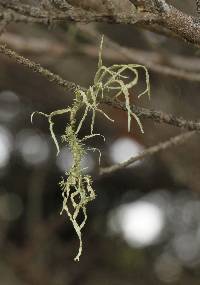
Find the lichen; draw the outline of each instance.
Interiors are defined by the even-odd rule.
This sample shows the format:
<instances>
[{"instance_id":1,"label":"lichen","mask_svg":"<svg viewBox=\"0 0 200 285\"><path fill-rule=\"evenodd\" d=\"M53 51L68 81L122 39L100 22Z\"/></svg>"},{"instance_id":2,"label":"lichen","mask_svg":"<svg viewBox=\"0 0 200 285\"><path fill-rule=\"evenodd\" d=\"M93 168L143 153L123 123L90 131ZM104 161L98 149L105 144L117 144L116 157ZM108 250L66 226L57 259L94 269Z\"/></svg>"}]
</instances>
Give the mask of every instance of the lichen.
<instances>
[{"instance_id":1,"label":"lichen","mask_svg":"<svg viewBox=\"0 0 200 285\"><path fill-rule=\"evenodd\" d=\"M145 71L146 81L146 89L137 96L139 97L146 93L150 96L149 76L147 70L144 66L136 64L121 64L119 65L115 64L109 67L104 66L102 62L102 55L103 37L102 37L99 54L98 68L94 78L94 83L86 91L79 87L74 92L73 104L66 108L54 111L49 114L46 114L42 112L34 112L31 117L31 121L34 114L37 113L44 116L48 119L50 133L57 149L57 155L59 154L60 150L59 144L54 131L54 126L53 117L61 115L68 114L69 118L65 131L61 138L63 143L68 145L71 151L73 159L73 163L69 171L66 171L66 177L61 179L60 186L62 191L63 203L61 213L66 212L76 232L79 239L79 250L74 260L78 262L82 251L82 230L87 220L87 204L91 201L95 199L96 195L92 185L92 177L84 172L81 166L81 162L86 154L87 150L98 151L101 158L101 151L95 148L87 148L85 144L86 140L93 138L97 136L105 137L98 133L94 133L95 116L98 113L102 114L107 119L114 122L100 107L101 101L105 96L113 96L113 98L119 100L120 96L124 97L125 102L128 115L128 131L130 131L132 117L136 120L140 128L141 132L143 132L143 128L138 116L131 111L130 104L130 95L129 91L138 83L139 76L138 69L141 68ZM90 129L88 134L81 138L80 135L80 131L89 113L91 113ZM78 113L83 109L84 110L80 121L78 121ZM82 221L79 222L81 214L83 215ZM130 73L132 74L133 78L129 79Z\"/></svg>"}]
</instances>

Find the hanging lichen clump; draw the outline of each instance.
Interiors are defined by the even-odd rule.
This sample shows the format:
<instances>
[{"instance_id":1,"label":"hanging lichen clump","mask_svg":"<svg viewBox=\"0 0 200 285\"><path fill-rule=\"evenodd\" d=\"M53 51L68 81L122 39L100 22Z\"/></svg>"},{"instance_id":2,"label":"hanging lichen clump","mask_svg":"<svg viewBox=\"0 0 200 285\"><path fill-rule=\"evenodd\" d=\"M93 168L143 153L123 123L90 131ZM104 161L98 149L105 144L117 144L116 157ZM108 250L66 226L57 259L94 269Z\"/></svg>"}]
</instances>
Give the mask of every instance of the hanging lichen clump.
<instances>
[{"instance_id":1,"label":"hanging lichen clump","mask_svg":"<svg viewBox=\"0 0 200 285\"><path fill-rule=\"evenodd\" d=\"M65 109L58 110L48 114L40 112L34 112L32 116L36 113L38 113L44 116L48 119L50 132L57 149L57 155L60 151L58 141L54 132L54 127L53 117L58 115L67 114L69 115L69 120L66 126L65 131L61 138L63 143L68 145L72 154L73 160L73 164L69 171L66 172L66 178L62 178L60 185L62 191L63 203L61 213L66 212L79 238L79 250L74 260L78 262L82 251L82 237L81 233L87 219L87 204L95 198L95 192L92 186L92 176L85 174L81 166L81 162L88 150L85 144L85 141L96 136L101 136L104 138L101 134L94 134L94 126L96 113L100 113L113 123L113 120L100 108L100 104L104 97L110 95L114 99L119 99L123 95L128 115L128 131L130 131L131 121L131 117L134 117L140 128L141 132L143 132L142 124L137 116L131 111L130 104L130 91L138 82L139 75L137 70L141 68L145 71L146 83L146 87L144 91L138 95L139 97L144 94L148 94L150 97L149 77L147 69L144 66L136 64L123 64L117 65L117 64L107 67L102 64L102 59L101 55L102 51L103 37L100 46L98 69L94 77L94 83L86 90L79 87L74 91L74 97L73 104ZM84 123L88 113L92 113L89 134L81 138L79 133ZM78 112L84 108L83 114L80 121L78 121ZM95 148L89 148L94 151L97 150L101 154L99 150ZM81 222L79 222L81 213L83 217Z\"/></svg>"}]
</instances>

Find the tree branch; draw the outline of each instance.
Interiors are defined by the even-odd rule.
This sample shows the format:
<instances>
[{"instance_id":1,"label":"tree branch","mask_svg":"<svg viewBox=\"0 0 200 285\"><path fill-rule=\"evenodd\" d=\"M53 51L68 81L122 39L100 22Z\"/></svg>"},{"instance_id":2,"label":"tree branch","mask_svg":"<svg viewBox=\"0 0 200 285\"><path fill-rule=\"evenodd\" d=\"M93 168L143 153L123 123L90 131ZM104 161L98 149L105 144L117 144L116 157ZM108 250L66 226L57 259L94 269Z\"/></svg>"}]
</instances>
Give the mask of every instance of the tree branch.
<instances>
[{"instance_id":1,"label":"tree branch","mask_svg":"<svg viewBox=\"0 0 200 285\"><path fill-rule=\"evenodd\" d=\"M148 12L146 13L141 13L127 14L129 15L123 13L112 15L108 13L97 13L93 11L88 11L78 8L73 8L66 11L54 11L56 10L47 11L43 9L24 4L18 5L15 4L6 0L0 0L0 5L6 9L7 17L9 16L14 18L14 21L41 23L45 24L61 22L80 22L84 23L97 22L107 23L124 24L147 23L152 23L158 21L158 16ZM0 19L5 17L4 12L0 12ZM18 17L16 15L23 16L25 18Z\"/></svg>"},{"instance_id":2,"label":"tree branch","mask_svg":"<svg viewBox=\"0 0 200 285\"><path fill-rule=\"evenodd\" d=\"M13 59L18 63L41 75L51 82L55 83L66 90L70 90L73 91L79 88L83 90L87 90L85 88L78 85L73 82L70 82L57 75L45 68L44 68L39 64L27 59L8 48L4 45L0 45L0 53L1 53ZM200 131L200 122L191 121L176 117L170 114L165 113L161 111L152 110L135 106L137 105L132 105L131 108L132 112L136 114L139 118L150 119L154 121L159 123L163 123L167 124L184 129ZM127 111L125 104L123 102L115 101L111 97L106 96L101 102L122 110Z\"/></svg>"},{"instance_id":3,"label":"tree branch","mask_svg":"<svg viewBox=\"0 0 200 285\"><path fill-rule=\"evenodd\" d=\"M122 24L136 24L148 28L152 28L153 24L157 24L157 30L165 28L178 35L179 37L188 42L199 45L200 43L200 22L198 18L188 15L177 9L173 6L168 4L165 0L130 0L138 9L136 12L115 14L103 13L99 13L74 7L65 11L52 10L48 11L43 9L23 4L18 5L14 2L6 0L0 0L0 5L5 9L0 14L0 20L9 17L14 21L19 22L30 22L46 24L60 22L82 22L86 23L93 22L98 22Z\"/></svg>"},{"instance_id":4,"label":"tree branch","mask_svg":"<svg viewBox=\"0 0 200 285\"><path fill-rule=\"evenodd\" d=\"M111 166L100 170L101 175L105 174L109 174L114 172L127 166L138 160L140 160L146 157L173 146L178 145L184 142L194 134L200 130L200 123L195 122L191 121L187 121L181 118L177 118L169 114L164 113L159 111L150 110L132 105L131 109L133 113L142 118L148 118L160 123L165 123L182 128L185 128L191 131L184 134L179 135L169 140L147 149L136 157L133 157L126 161L122 163ZM7 48L3 45L0 45L0 52L9 57L13 59L18 63L47 78L50 82L54 82L65 89L76 90L76 88L80 88L85 91L85 88L80 87L73 82L69 82L61 78L60 76L53 73L30 60L23 57L19 55L15 52ZM127 110L125 104L122 102L117 102L112 100L112 99L108 97L101 102L111 105L113 107L119 108L125 111Z\"/></svg>"},{"instance_id":5,"label":"tree branch","mask_svg":"<svg viewBox=\"0 0 200 285\"><path fill-rule=\"evenodd\" d=\"M190 131L183 134L178 135L164 142L158 144L154 146L148 148L142 152L138 155L130 158L126 161L121 163L115 164L109 167L101 168L100 169L99 173L100 175L111 174L128 166L139 160L141 160L161 151L169 148L175 146L182 144L196 133L196 131Z\"/></svg>"},{"instance_id":6,"label":"tree branch","mask_svg":"<svg viewBox=\"0 0 200 285\"><path fill-rule=\"evenodd\" d=\"M157 53L148 52L134 49L135 48L130 48L124 47L120 45L104 35L104 41L109 48L111 49L109 55L111 59L114 54L113 50L117 51L117 59L119 60L120 53L123 57L123 58L129 61L139 62L139 63L144 65L151 70L160 74L172 76L180 79L199 82L200 80L200 73L195 71L195 72L191 70L190 65L193 69L197 64L198 58L192 59L194 58L189 58L177 56L170 54L169 58L164 58ZM97 42L101 36L99 32L91 27L87 27L83 26L81 30L87 33L91 38ZM173 67L167 64L168 61L173 63L174 65ZM175 66L177 61L179 62L179 66ZM104 56L106 53L106 47L104 50ZM90 50L90 54L92 54L91 49ZM164 63L161 62L164 60Z\"/></svg>"},{"instance_id":7,"label":"tree branch","mask_svg":"<svg viewBox=\"0 0 200 285\"><path fill-rule=\"evenodd\" d=\"M176 33L179 37L188 42L199 45L200 43L200 22L198 18L188 15L177 9L173 6L168 4L165 0L130 0L136 7L140 11L142 10L146 12L154 13L154 15L159 15L160 19L161 17L160 25Z\"/></svg>"},{"instance_id":8,"label":"tree branch","mask_svg":"<svg viewBox=\"0 0 200 285\"><path fill-rule=\"evenodd\" d=\"M34 72L35 72L41 75L47 79L51 82L55 82L58 86L60 86L66 90L70 90L74 91L78 86L78 85L72 82L65 80L58 75L53 73L47 69L43 68L40 64L34 62L21 56L15 52L8 48L4 45L0 45L0 53L1 53L13 59L18 63L26 67L27 67Z\"/></svg>"},{"instance_id":9,"label":"tree branch","mask_svg":"<svg viewBox=\"0 0 200 285\"><path fill-rule=\"evenodd\" d=\"M140 107L137 106L132 104L131 107L131 111L137 115L139 117L143 119L149 119L154 121L155 122L159 123L163 123L176 127L183 129L186 129L191 131L194 130L199 131L200 129L200 122L193 121L189 120L186 120L180 117L177 117L171 114L165 113L161 111L154 110ZM115 108L125 111L127 111L125 104L122 102L117 101L107 96L104 100L103 103L107 104Z\"/></svg>"},{"instance_id":10,"label":"tree branch","mask_svg":"<svg viewBox=\"0 0 200 285\"><path fill-rule=\"evenodd\" d=\"M103 54L104 58L110 61L114 61L133 62L142 64L151 70L160 74L174 77L180 79L196 82L200 82L200 61L198 57L185 57L173 54L163 56L163 55L159 53L124 47L109 39L108 37L104 36L104 45ZM13 49L19 52L40 55L44 54L50 57L59 57L64 56L70 52L77 54L83 54L92 57L97 58L97 53L96 44L101 35L97 30L92 33L90 28L84 26L80 30L89 35L91 39L95 42L95 46L88 44L73 46L73 50L71 50L64 44L62 42L55 39L39 39L36 37L31 37L25 38L19 35L8 33L4 34L0 39L0 42L3 42Z\"/></svg>"}]
</instances>

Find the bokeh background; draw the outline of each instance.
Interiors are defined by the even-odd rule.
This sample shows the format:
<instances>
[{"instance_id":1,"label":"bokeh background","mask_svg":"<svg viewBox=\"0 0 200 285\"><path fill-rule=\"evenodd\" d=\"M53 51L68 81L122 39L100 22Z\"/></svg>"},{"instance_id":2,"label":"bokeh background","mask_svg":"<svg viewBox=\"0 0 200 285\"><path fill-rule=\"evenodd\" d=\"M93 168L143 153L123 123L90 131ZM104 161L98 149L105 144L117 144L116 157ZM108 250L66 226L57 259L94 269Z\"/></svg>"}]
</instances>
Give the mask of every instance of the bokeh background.
<instances>
[{"instance_id":1,"label":"bokeh background","mask_svg":"<svg viewBox=\"0 0 200 285\"><path fill-rule=\"evenodd\" d=\"M62 197L58 182L72 163L70 151L67 146L63 146L60 154L56 157L56 150L49 134L48 122L42 116L35 116L32 125L30 118L33 111L49 112L66 106L72 102L73 95L65 92L53 84L1 55L0 62L0 283L6 285L74 285L107 284L111 285L148 284L199 284L200 272L200 159L198 135L183 145L170 149L155 156L136 163L129 167L114 174L101 177L98 173L98 155L89 151L82 164L93 177L97 198L88 206L88 220L83 232L83 252L79 264L72 261L78 250L78 239L71 224L65 215L60 216ZM91 24L65 24L45 26L37 25L11 24L0 38L4 42L19 53L35 61L66 78L86 87L90 85L97 67L99 42L102 34L121 45L138 51L147 52L149 58L156 54L165 65L173 66L174 62L170 59L178 56L189 59L185 70L200 72L199 50L186 43L131 26L123 25ZM133 122L131 132L127 134L127 114L104 105L106 112L115 119L114 125L101 116L97 117L95 129L106 137L105 143L100 138L90 141L90 145L100 148L102 155L101 165L106 166L123 161L145 149L180 132L177 128L146 120L142 121L145 133L141 134L137 124ZM149 70L151 85L151 101L144 97L139 100L133 90L133 102L138 105L165 111L189 119L198 120L200 106L199 83L180 79ZM125 62L134 63L112 48L104 40L103 59L106 65ZM185 11L195 15L195 1L173 1L173 4ZM66 122L66 117L56 119L56 133L61 136ZM130 9L129 1L113 1L117 9ZM89 119L82 131L82 136L88 133ZM104 9L97 1L92 1L95 9ZM141 88L145 81L141 71L140 78ZM23 1L38 5L39 1ZM196 63L189 66L190 61ZM73 1L77 6L79 1Z\"/></svg>"}]
</instances>

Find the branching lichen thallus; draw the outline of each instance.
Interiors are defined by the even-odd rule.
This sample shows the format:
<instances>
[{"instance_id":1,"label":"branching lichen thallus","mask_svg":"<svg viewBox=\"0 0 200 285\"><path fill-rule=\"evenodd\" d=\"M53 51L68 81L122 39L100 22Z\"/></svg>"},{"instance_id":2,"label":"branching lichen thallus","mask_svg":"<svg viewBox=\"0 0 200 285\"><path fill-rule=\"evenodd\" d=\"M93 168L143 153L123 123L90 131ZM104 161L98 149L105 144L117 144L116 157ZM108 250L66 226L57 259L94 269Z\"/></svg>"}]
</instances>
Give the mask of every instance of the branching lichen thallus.
<instances>
[{"instance_id":1,"label":"branching lichen thallus","mask_svg":"<svg viewBox=\"0 0 200 285\"><path fill-rule=\"evenodd\" d=\"M131 111L130 100L130 90L138 83L139 73L139 69L143 69L145 72L146 84L145 90L137 96L139 97L146 93L150 97L149 75L146 67L136 64L117 64L107 67L102 64L102 51L103 37L102 39L99 54L98 68L94 78L94 83L86 90L78 86L74 92L73 104L64 109L57 110L47 114L40 112L34 112L32 116L36 113L43 115L48 119L50 132L57 149L57 155L61 151L54 130L54 126L53 117L59 115L68 114L69 118L68 122L66 125L64 134L61 138L63 143L67 144L72 154L73 162L70 170L66 171L66 178L62 178L60 185L62 191L63 203L61 213L66 212L76 232L79 239L79 250L74 260L78 262L82 251L82 231L87 219L87 204L95 198L95 192L92 186L92 177L84 172L81 165L82 160L86 154L87 150L98 151L101 157L101 152L95 148L86 148L85 141L96 136L101 136L105 139L101 134L94 133L95 114L99 113L106 117L108 120L113 121L100 107L100 102L111 93L113 99L120 100L121 96L125 103L128 116L128 131L130 131L132 117L136 120L140 128L141 132L143 132L143 128L138 116ZM89 134L81 138L79 133L89 113L91 113L91 121ZM84 110L81 118L78 122L78 114L81 109ZM81 222L79 222L81 213L83 217Z\"/></svg>"}]
</instances>

